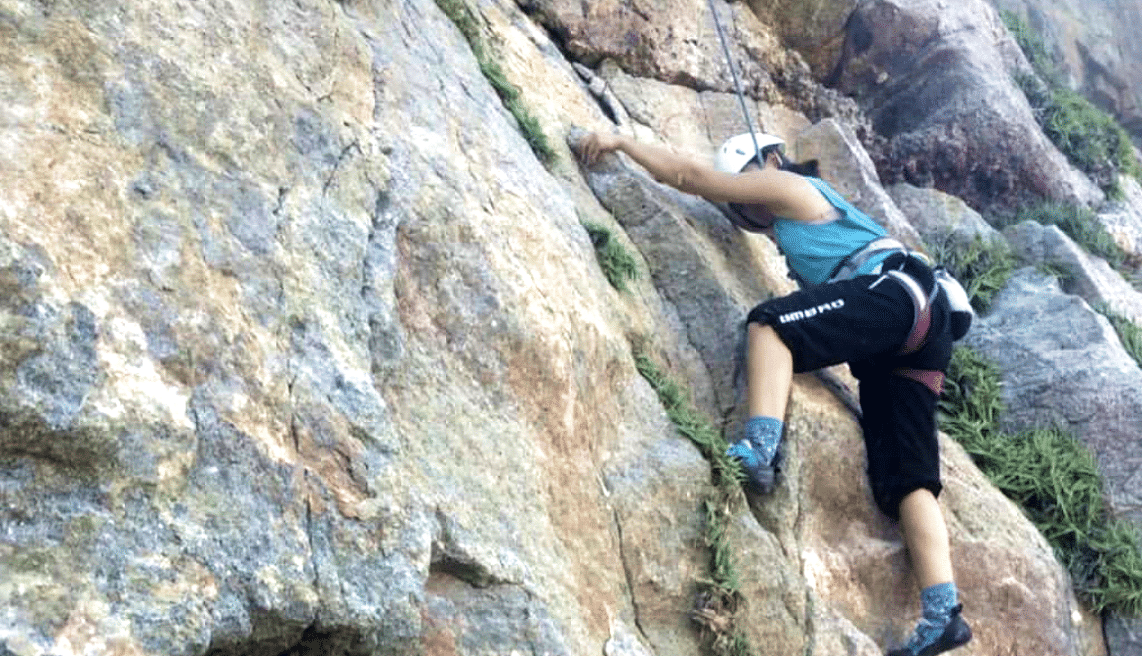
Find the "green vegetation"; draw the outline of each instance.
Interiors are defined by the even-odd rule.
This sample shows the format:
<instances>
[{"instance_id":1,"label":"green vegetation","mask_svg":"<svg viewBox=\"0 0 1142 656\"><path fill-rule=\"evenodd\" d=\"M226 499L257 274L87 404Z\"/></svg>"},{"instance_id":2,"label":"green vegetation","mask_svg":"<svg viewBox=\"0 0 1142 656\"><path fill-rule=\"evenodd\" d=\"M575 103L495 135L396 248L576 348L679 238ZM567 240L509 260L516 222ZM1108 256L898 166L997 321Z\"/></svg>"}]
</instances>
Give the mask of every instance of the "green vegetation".
<instances>
[{"instance_id":1,"label":"green vegetation","mask_svg":"<svg viewBox=\"0 0 1142 656\"><path fill-rule=\"evenodd\" d=\"M1122 198L1122 192L1118 182L1118 174L1123 173L1139 178L1140 166L1133 153L1130 139L1124 128L1114 119L1078 93L1069 89L1061 88L1051 90L1049 101L1043 108L1043 127L1049 138L1082 170L1092 177L1112 198Z\"/></svg>"},{"instance_id":2,"label":"green vegetation","mask_svg":"<svg viewBox=\"0 0 1142 656\"><path fill-rule=\"evenodd\" d=\"M744 475L736 460L726 455L727 444L718 430L695 409L679 385L668 377L641 346L635 346L634 351L635 366L656 392L669 417L681 434L691 440L711 464L715 491L704 501L705 541L710 551L710 580L699 581L698 603L693 613L694 620L702 625L711 638L710 650L717 656L750 656L754 652L744 632L735 626L733 616L742 602L739 578L729 531L735 508L742 497L740 487Z\"/></svg>"},{"instance_id":3,"label":"green vegetation","mask_svg":"<svg viewBox=\"0 0 1142 656\"><path fill-rule=\"evenodd\" d=\"M1034 69L1041 74L1051 74L1050 82L1055 86L1061 85L1061 81L1057 76L1055 62L1048 52L1039 34L1035 31L1015 13L1008 10L1001 10L1002 20L1015 39Z\"/></svg>"},{"instance_id":4,"label":"green vegetation","mask_svg":"<svg viewBox=\"0 0 1142 656\"><path fill-rule=\"evenodd\" d=\"M1108 305L1101 304L1094 307L1094 309L1105 316L1116 331L1125 349L1142 368L1142 328L1126 317L1112 310Z\"/></svg>"},{"instance_id":5,"label":"green vegetation","mask_svg":"<svg viewBox=\"0 0 1142 656\"><path fill-rule=\"evenodd\" d=\"M582 222L583 227L588 233L596 252L597 258L605 276L613 287L621 291L627 291L626 281L638 280L639 273L636 260L613 235L610 229L601 225L589 222Z\"/></svg>"},{"instance_id":6,"label":"green vegetation","mask_svg":"<svg viewBox=\"0 0 1142 656\"><path fill-rule=\"evenodd\" d=\"M1058 281L1060 285L1065 285L1073 281L1074 278L1071 272L1065 270L1053 264L1044 262L1041 262L1035 265L1035 269L1039 272L1047 276L1053 277Z\"/></svg>"},{"instance_id":7,"label":"green vegetation","mask_svg":"<svg viewBox=\"0 0 1142 656\"><path fill-rule=\"evenodd\" d=\"M988 240L977 234L970 243L954 241L951 237L946 237L927 249L936 261L945 266L964 287L973 306L979 312L985 311L989 306L996 293L1008 282L1015 265L1015 259L1006 241L1000 239Z\"/></svg>"},{"instance_id":8,"label":"green vegetation","mask_svg":"<svg viewBox=\"0 0 1142 656\"><path fill-rule=\"evenodd\" d=\"M669 417L680 432L697 446L705 458L711 462L714 485L726 494L727 500L737 495L740 485L745 479L737 460L724 453L729 445L711 423L695 409L678 384L669 378L647 354L645 347L635 347L634 354L636 367L656 392Z\"/></svg>"},{"instance_id":9,"label":"green vegetation","mask_svg":"<svg viewBox=\"0 0 1142 656\"><path fill-rule=\"evenodd\" d=\"M555 152L551 147L538 121L523 104L518 88L513 85L486 46L474 14L463 0L436 0L438 6L455 25L468 42L484 76L493 87L508 110L517 120L522 134L538 158L546 164L550 164L555 158Z\"/></svg>"},{"instance_id":10,"label":"green vegetation","mask_svg":"<svg viewBox=\"0 0 1142 656\"><path fill-rule=\"evenodd\" d=\"M964 446L980 468L1001 491L1018 503L1052 545L1060 561L1069 569L1077 591L1095 611L1114 610L1128 617L1142 616L1142 557L1137 533L1132 525L1113 516L1104 497L1104 484L1095 459L1088 449L1070 434L1057 429L1036 429L1012 435L996 429L997 417L1003 409L998 371L994 365L967 348L958 347L954 354L941 407L941 428Z\"/></svg>"},{"instance_id":11,"label":"green vegetation","mask_svg":"<svg viewBox=\"0 0 1142 656\"><path fill-rule=\"evenodd\" d=\"M940 421L941 428L958 441L973 455L986 446L986 438L994 436L999 415L1003 408L998 370L994 364L978 355L975 351L965 347L956 347L947 374L944 393L940 403L941 416Z\"/></svg>"},{"instance_id":12,"label":"green vegetation","mask_svg":"<svg viewBox=\"0 0 1142 656\"><path fill-rule=\"evenodd\" d=\"M1118 180L1120 173L1142 179L1142 166L1134 155L1130 139L1124 128L1112 117L1078 93L1066 87L1056 65L1039 36L1015 13L1004 10L1003 19L1040 78L1022 73L1016 76L1016 81L1025 93L1044 132L1071 161L1093 179L1113 198L1120 198L1122 193Z\"/></svg>"},{"instance_id":13,"label":"green vegetation","mask_svg":"<svg viewBox=\"0 0 1142 656\"><path fill-rule=\"evenodd\" d=\"M1016 223L1029 220L1045 225L1056 225L1077 243L1091 253L1107 260L1112 267L1120 268L1126 260L1126 254L1104 227L1093 211L1078 205L1046 201L1021 209L1010 221Z\"/></svg>"}]
</instances>

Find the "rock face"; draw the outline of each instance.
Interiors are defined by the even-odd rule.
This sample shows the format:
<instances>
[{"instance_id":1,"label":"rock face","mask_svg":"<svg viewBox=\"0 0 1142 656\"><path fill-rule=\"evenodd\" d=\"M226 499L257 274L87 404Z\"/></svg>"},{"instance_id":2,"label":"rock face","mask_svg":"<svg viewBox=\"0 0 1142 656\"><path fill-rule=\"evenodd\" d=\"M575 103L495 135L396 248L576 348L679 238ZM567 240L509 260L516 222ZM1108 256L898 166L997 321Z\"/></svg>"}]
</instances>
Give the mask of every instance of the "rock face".
<instances>
[{"instance_id":1,"label":"rock face","mask_svg":"<svg viewBox=\"0 0 1142 656\"><path fill-rule=\"evenodd\" d=\"M699 494L708 475L699 456L671 431L653 394L638 376L570 195L539 165L483 76L458 31L431 2L400 5L312 2L287 5L199 4L186 11L159 2L99 9L6 2L0 23L5 49L3 89L3 368L0 378L4 608L0 639L7 653L277 654L304 643L323 653L398 653L454 641L461 652L508 645L526 651L564 653L600 645L612 621L635 625L629 587L650 586L657 604L688 598L702 552L692 544L698 518L686 494ZM680 452L662 479L681 486L674 510L655 505L676 528L659 541L675 567L622 575L621 512L613 509L599 480L657 449L631 446L626 461L615 454L621 439L676 445ZM685 621L671 614L658 623L696 642ZM568 69L563 84L582 94Z\"/></svg>"},{"instance_id":2,"label":"rock face","mask_svg":"<svg viewBox=\"0 0 1142 656\"><path fill-rule=\"evenodd\" d=\"M529 0L525 5L545 25L557 35L571 57L593 66L606 58L615 60L624 70L639 77L656 79L663 82L690 84L699 79L718 90L732 91L734 87L709 6L685 0L674 0L645 7L617 0L575 4L550 0ZM743 84L755 97L761 92L773 93L775 82L770 70L774 64L783 67L793 65L771 29L761 23L745 5L716 0L713 5L733 52L733 58Z\"/></svg>"},{"instance_id":3,"label":"rock face","mask_svg":"<svg viewBox=\"0 0 1142 656\"><path fill-rule=\"evenodd\" d=\"M1142 426L1139 412L1142 407L1142 371L1125 351L1109 322L1091 309L1081 298L1063 293L1054 278L1030 268L1021 270L994 299L992 313L978 321L967 338L968 344L995 362L1002 372L1003 397L1007 410L1002 420L1010 430L1055 425L1070 429L1095 451L1107 481L1107 492L1115 509L1137 521L1142 521L1138 479L1142 466L1142 457L1136 437Z\"/></svg>"},{"instance_id":4,"label":"rock face","mask_svg":"<svg viewBox=\"0 0 1142 656\"><path fill-rule=\"evenodd\" d=\"M784 44L804 55L811 66L816 77L823 78L833 70L845 40L845 26L850 16L858 4L858 0L749 0L748 5L767 24L775 26Z\"/></svg>"},{"instance_id":5,"label":"rock face","mask_svg":"<svg viewBox=\"0 0 1142 656\"><path fill-rule=\"evenodd\" d=\"M919 188L906 183L898 183L885 189L926 243L935 245L946 240L966 244L978 237L987 241L1002 239L999 233L986 222L980 214L969 207L960 199L931 188Z\"/></svg>"},{"instance_id":6,"label":"rock face","mask_svg":"<svg viewBox=\"0 0 1142 656\"><path fill-rule=\"evenodd\" d=\"M697 581L710 575L700 506L711 492L709 465L675 427L631 358L632 343L643 344L718 427L741 421L733 383L734 344L749 305L792 288L772 244L734 231L712 205L669 191L620 160L585 174L562 143L572 124L610 130L605 109L539 22L583 65L617 59L590 71L629 120L622 128L651 138L680 135L704 155L727 133L735 98L700 81L720 76L716 56L685 41L704 5L680 2L664 12L601 3L577 19L567 3L473 2L475 28L557 151L548 167L537 159L454 23L430 0L329 0L93 3L0 0L0 458L0 654L177 656L537 653L682 656L701 652L703 639L690 618ZM774 497L737 503L730 517L745 604L737 619L756 648L819 656L876 654L904 637L917 617L916 594L896 528L875 512L864 479L860 432L847 407L813 377L797 378L789 418L790 469ZM964 654L1021 653L1081 656L1102 654L1100 622L1082 612L1050 550L1018 510L994 491L955 444L944 445L947 508L961 585L978 638ZM606 284L581 220L610 225L645 273L625 295ZM812 122L795 109L759 101L758 116L794 136ZM620 17L660 36L648 52L621 48ZM848 149L823 151L836 171L869 158L850 142ZM612 48L588 40L591 25L604 25Z\"/></svg>"},{"instance_id":7,"label":"rock face","mask_svg":"<svg viewBox=\"0 0 1142 656\"><path fill-rule=\"evenodd\" d=\"M1142 7L1136 4L1104 1L1080 2L1076 0L996 0L993 4L1021 15L1043 40L1069 75L1073 86L1116 118L1132 133L1137 144L1142 138L1142 46L1137 41L1135 27L1142 19Z\"/></svg>"},{"instance_id":8,"label":"rock face","mask_svg":"<svg viewBox=\"0 0 1142 656\"><path fill-rule=\"evenodd\" d=\"M789 23L770 22L772 14L760 6L722 0L702 3L691 0L674 0L644 5L623 0L605 0L579 4L550 0L529 0L519 3L552 33L571 57L593 67L605 61L616 63L623 71L641 78L698 89L734 92L733 78L717 30L721 26L733 65L748 96L789 105L814 118L839 115L859 125L862 118L853 101L816 83L811 69L799 52L785 47L781 37L790 35ZM712 127L720 127L715 117L708 118ZM738 122L737 131L745 131L745 124ZM826 10L836 16L836 9Z\"/></svg>"},{"instance_id":9,"label":"rock face","mask_svg":"<svg viewBox=\"0 0 1142 656\"><path fill-rule=\"evenodd\" d=\"M860 4L849 21L846 45L830 84L851 95L868 111L876 132L888 140L877 166L885 183L905 181L921 187L932 186L966 200L974 208L1010 209L1035 198L1045 197L1091 205L1101 201L1101 191L1072 168L1038 128L1025 97L1012 80L1012 73L1029 67L993 8L981 0L948 3L937 0L873 0Z\"/></svg>"}]
</instances>

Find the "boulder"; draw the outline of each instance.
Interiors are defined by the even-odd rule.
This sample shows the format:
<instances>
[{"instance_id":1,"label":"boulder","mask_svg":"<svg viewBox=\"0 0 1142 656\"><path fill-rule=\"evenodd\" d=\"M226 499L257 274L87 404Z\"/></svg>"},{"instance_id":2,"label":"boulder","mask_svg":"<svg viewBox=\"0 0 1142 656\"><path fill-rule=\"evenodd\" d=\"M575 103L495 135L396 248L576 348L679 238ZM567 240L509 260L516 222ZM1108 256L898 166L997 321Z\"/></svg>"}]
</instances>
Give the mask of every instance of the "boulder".
<instances>
[{"instance_id":1,"label":"boulder","mask_svg":"<svg viewBox=\"0 0 1142 656\"><path fill-rule=\"evenodd\" d=\"M977 237L989 242L1003 238L979 213L972 209L961 199L932 188L920 188L903 182L884 188L926 245L935 246L948 241L959 244L969 244Z\"/></svg>"},{"instance_id":2,"label":"boulder","mask_svg":"<svg viewBox=\"0 0 1142 656\"><path fill-rule=\"evenodd\" d=\"M893 236L912 249L921 248L921 242L919 234L881 185L873 162L853 131L844 124L832 119L827 119L798 134L792 146L798 160L818 160L821 177L832 185L848 200L879 223Z\"/></svg>"},{"instance_id":3,"label":"boulder","mask_svg":"<svg viewBox=\"0 0 1142 656\"><path fill-rule=\"evenodd\" d=\"M1055 278L1029 267L1019 270L994 300L989 315L978 318L965 343L996 363L1001 373L1003 400L1007 407L1000 420L1004 428L1015 431L1035 427L1056 425L1069 430L1090 447L1100 463L1112 507L1137 522L1142 520L1138 480L1142 467L1142 449L1137 439L1142 422L1142 370L1126 352L1108 319L1093 311L1083 299L1063 292Z\"/></svg>"},{"instance_id":4,"label":"boulder","mask_svg":"<svg viewBox=\"0 0 1142 656\"><path fill-rule=\"evenodd\" d=\"M1099 220L1127 256L1127 264L1136 268L1142 265L1142 185L1130 176L1121 176L1120 181L1123 192L1123 199L1111 201L1099 208L1097 215Z\"/></svg>"},{"instance_id":5,"label":"boulder","mask_svg":"<svg viewBox=\"0 0 1142 656\"><path fill-rule=\"evenodd\" d=\"M1045 226L1028 221L1008 228L1003 233L1012 247L1013 252L1028 264L1044 264L1062 272L1061 287L1065 292L1079 296L1095 307L1106 306L1116 313L1124 316L1142 326L1142 294L1138 291L1104 260L1089 254L1056 226Z\"/></svg>"},{"instance_id":6,"label":"boulder","mask_svg":"<svg viewBox=\"0 0 1142 656\"><path fill-rule=\"evenodd\" d=\"M992 7L982 0L949 3L942 0L870 0L859 5L849 21L844 51L829 84L854 97L870 116L874 129L888 141L876 160L881 177L888 184L906 181L921 187L932 186L963 199L975 209L1010 210L1025 202L1042 197L1094 206L1102 201L1102 191L1072 167L1042 133L1023 94L1013 82L1012 73L1028 70L1028 64Z\"/></svg>"}]
</instances>

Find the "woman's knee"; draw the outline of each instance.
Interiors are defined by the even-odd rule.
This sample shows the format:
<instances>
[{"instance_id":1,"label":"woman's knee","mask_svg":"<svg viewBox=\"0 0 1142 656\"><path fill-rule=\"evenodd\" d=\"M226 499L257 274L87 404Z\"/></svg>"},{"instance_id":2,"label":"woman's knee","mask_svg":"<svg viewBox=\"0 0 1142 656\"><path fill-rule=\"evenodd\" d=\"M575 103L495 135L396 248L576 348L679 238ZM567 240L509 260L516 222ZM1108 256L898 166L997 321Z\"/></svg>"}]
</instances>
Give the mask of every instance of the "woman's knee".
<instances>
[{"instance_id":1,"label":"woman's knee","mask_svg":"<svg viewBox=\"0 0 1142 656\"><path fill-rule=\"evenodd\" d=\"M768 302L763 302L751 309L747 316L747 325L751 326L756 325L768 325L772 319L772 314L767 308Z\"/></svg>"},{"instance_id":2,"label":"woman's knee","mask_svg":"<svg viewBox=\"0 0 1142 656\"><path fill-rule=\"evenodd\" d=\"M901 507L905 499L915 492L922 490L929 492L934 497L938 497L943 488L939 481L926 481L907 485L877 485L874 481L872 488L874 500L877 506L886 516L895 521L899 521L901 516Z\"/></svg>"}]
</instances>

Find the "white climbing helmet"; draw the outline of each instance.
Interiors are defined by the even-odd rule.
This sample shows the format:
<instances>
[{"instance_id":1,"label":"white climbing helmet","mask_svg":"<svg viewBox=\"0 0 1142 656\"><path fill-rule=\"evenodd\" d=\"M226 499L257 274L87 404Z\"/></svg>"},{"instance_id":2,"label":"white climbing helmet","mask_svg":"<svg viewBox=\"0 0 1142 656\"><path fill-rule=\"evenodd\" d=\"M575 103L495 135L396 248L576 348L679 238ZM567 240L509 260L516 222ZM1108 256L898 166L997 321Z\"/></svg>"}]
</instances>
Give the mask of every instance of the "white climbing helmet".
<instances>
[{"instance_id":1,"label":"white climbing helmet","mask_svg":"<svg viewBox=\"0 0 1142 656\"><path fill-rule=\"evenodd\" d=\"M763 133L743 133L730 138L724 142L715 155L715 169L727 173L739 173L752 161L757 160L758 152L773 146L784 147L785 141L774 135ZM755 152L754 136L756 136L756 145L757 149Z\"/></svg>"}]
</instances>

